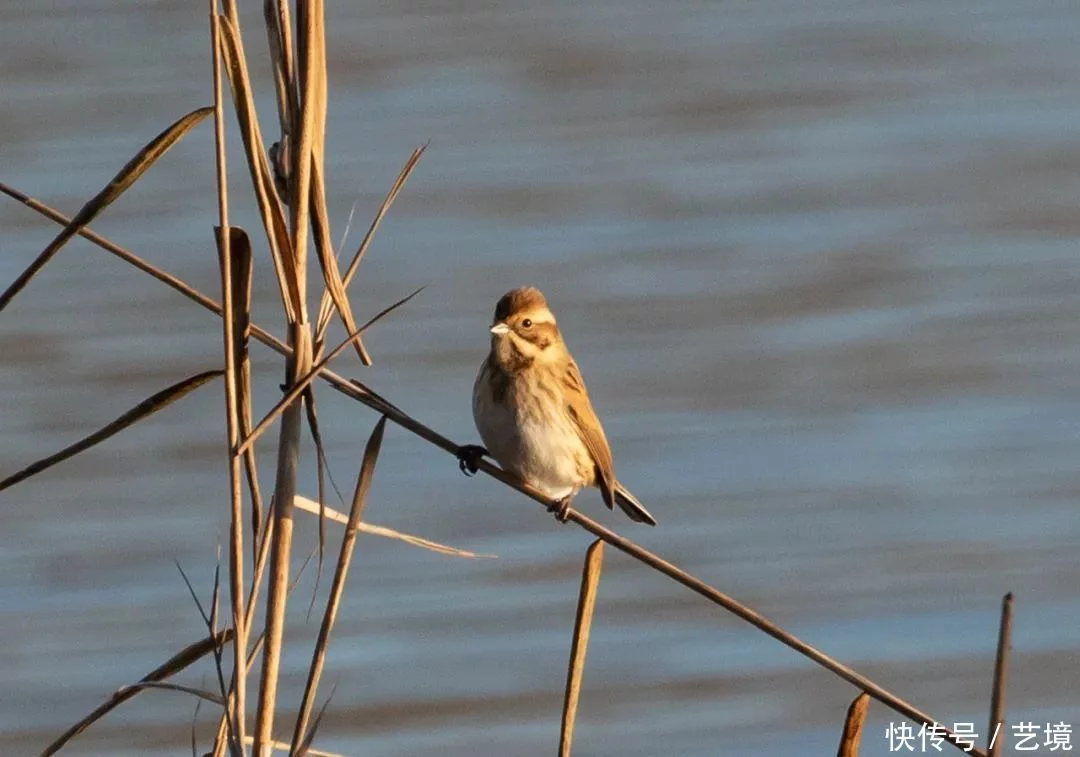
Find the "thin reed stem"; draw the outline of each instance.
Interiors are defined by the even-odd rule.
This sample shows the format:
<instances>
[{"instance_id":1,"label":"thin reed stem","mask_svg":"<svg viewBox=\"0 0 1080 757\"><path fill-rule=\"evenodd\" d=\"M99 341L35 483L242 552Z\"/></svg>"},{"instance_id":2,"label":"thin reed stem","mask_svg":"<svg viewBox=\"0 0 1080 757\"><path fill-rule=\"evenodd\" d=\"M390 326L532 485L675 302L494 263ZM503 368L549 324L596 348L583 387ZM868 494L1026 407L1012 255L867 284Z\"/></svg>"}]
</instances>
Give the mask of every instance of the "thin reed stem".
<instances>
[{"instance_id":1,"label":"thin reed stem","mask_svg":"<svg viewBox=\"0 0 1080 757\"><path fill-rule=\"evenodd\" d=\"M566 682L559 748L559 757L570 757L576 717L584 674L587 652L599 583L602 572L604 542L598 539L591 544L587 551L583 568Z\"/></svg>"},{"instance_id":2,"label":"thin reed stem","mask_svg":"<svg viewBox=\"0 0 1080 757\"><path fill-rule=\"evenodd\" d=\"M997 757L1002 754L1002 745L1005 739L1000 731L1005 728L1005 696L1009 653L1011 648L1011 642L1014 598L1011 591L1003 597L992 690L988 742L988 753L990 757Z\"/></svg>"},{"instance_id":3,"label":"thin reed stem","mask_svg":"<svg viewBox=\"0 0 1080 757\"><path fill-rule=\"evenodd\" d=\"M230 496L230 549L229 556L230 602L235 633L233 641L233 672L225 717L231 719L238 745L243 745L246 735L246 669L247 623L244 610L244 528L241 471L242 458L236 451L240 435L240 415L237 397L238 378L234 292L232 231L229 225L228 200L228 184L222 87L220 18L217 12L217 0L210 0L210 26L211 30L215 136L215 159L218 205L218 227L216 235L220 260L223 312L223 342L225 362L225 387ZM250 250L246 250L246 263L250 263Z\"/></svg>"}]
</instances>

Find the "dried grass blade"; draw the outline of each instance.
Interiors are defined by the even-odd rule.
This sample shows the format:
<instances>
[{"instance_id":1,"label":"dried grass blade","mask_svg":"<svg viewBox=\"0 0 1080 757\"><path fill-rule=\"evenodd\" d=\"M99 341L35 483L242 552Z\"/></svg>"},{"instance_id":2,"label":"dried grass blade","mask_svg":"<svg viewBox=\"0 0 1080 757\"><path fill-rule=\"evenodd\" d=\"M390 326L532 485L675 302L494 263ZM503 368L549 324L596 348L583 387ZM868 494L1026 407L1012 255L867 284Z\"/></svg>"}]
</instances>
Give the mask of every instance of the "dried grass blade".
<instances>
[{"instance_id":1,"label":"dried grass blade","mask_svg":"<svg viewBox=\"0 0 1080 757\"><path fill-rule=\"evenodd\" d=\"M435 552L452 556L467 558L496 558L494 554L473 552L456 548L416 536L397 531L393 529L361 521L357 527L359 531L400 541ZM297 495L294 499L293 504L297 509L318 515L321 510L318 503L301 495ZM325 507L325 516L328 520L344 524L348 523L348 516L330 507Z\"/></svg>"},{"instance_id":2,"label":"dried grass blade","mask_svg":"<svg viewBox=\"0 0 1080 757\"><path fill-rule=\"evenodd\" d=\"M566 683L560 738L559 753L560 757L569 757L584 671L588 644L595 607L597 591L603 567L604 542L598 538L587 550L583 569Z\"/></svg>"},{"instance_id":3,"label":"dried grass blade","mask_svg":"<svg viewBox=\"0 0 1080 757\"><path fill-rule=\"evenodd\" d=\"M351 262L343 279L343 286L347 289L378 228L426 149L427 144L414 150L409 159L401 171L376 214ZM324 292L320 306L316 332L316 343L322 343L325 339L326 331L332 316L330 293Z\"/></svg>"},{"instance_id":4,"label":"dried grass blade","mask_svg":"<svg viewBox=\"0 0 1080 757\"><path fill-rule=\"evenodd\" d=\"M264 23L267 33L274 79L281 137L283 142L290 141L292 132L292 125L297 109L297 100L295 86L292 55L291 28L288 3L281 0L263 0Z\"/></svg>"},{"instance_id":5,"label":"dried grass blade","mask_svg":"<svg viewBox=\"0 0 1080 757\"><path fill-rule=\"evenodd\" d=\"M316 735L321 725L331 701L336 691L336 683L330 695L322 705L309 732L299 746L295 753L295 757L307 757L310 753L310 746Z\"/></svg>"},{"instance_id":6,"label":"dried grass blade","mask_svg":"<svg viewBox=\"0 0 1080 757\"><path fill-rule=\"evenodd\" d=\"M78 234L178 292L220 316L222 307L211 298L193 288L178 278L156 267L133 253L86 227L79 229ZM24 205L58 224L63 225L71 223L72 219L38 200L0 181L0 191Z\"/></svg>"},{"instance_id":7,"label":"dried grass blade","mask_svg":"<svg viewBox=\"0 0 1080 757\"><path fill-rule=\"evenodd\" d=\"M211 636L215 636L218 612L218 602L220 586L220 562L215 568L211 606L209 616L204 608L189 578L178 560L174 560L177 569ZM222 647L215 647L213 651L213 657L223 703L230 698L225 688L222 662L223 654ZM223 713L223 721L227 727L229 746L234 757L239 757L239 743L236 738L233 720L229 716L228 708L224 708ZM234 630L234 644L240 641Z\"/></svg>"},{"instance_id":8,"label":"dried grass blade","mask_svg":"<svg viewBox=\"0 0 1080 757\"><path fill-rule=\"evenodd\" d=\"M151 396L104 427L86 437L54 454L35 462L0 482L0 492L65 460L107 439L126 428L169 405L213 379L224 374L220 369L197 374L173 385Z\"/></svg>"},{"instance_id":9,"label":"dried grass blade","mask_svg":"<svg viewBox=\"0 0 1080 757\"><path fill-rule=\"evenodd\" d=\"M325 527L325 503L326 499L325 484L327 465L323 443L318 421L313 388L309 385L305 388L303 395L307 421L316 449L318 501L320 506L320 512L318 528L318 555L317 570L308 611L309 618L313 609L321 578L324 556L326 534Z\"/></svg>"},{"instance_id":10,"label":"dried grass blade","mask_svg":"<svg viewBox=\"0 0 1080 757\"><path fill-rule=\"evenodd\" d=\"M190 694L201 699L225 707L225 699L219 695L211 692L184 685L164 682L145 681L147 682L138 682L129 686L123 687L119 691L135 690L156 689L167 690Z\"/></svg>"},{"instance_id":11,"label":"dried grass blade","mask_svg":"<svg viewBox=\"0 0 1080 757\"><path fill-rule=\"evenodd\" d=\"M308 757L347 757L346 755L339 753L309 748L307 752ZM276 751L288 751L290 748L290 744L286 742L276 741L268 742L269 747ZM250 737L245 740L245 744L251 744L253 740Z\"/></svg>"},{"instance_id":12,"label":"dried grass blade","mask_svg":"<svg viewBox=\"0 0 1080 757\"><path fill-rule=\"evenodd\" d=\"M858 757L862 731L870 701L869 695L864 692L859 694L849 706L839 747L837 753L838 757Z\"/></svg>"},{"instance_id":13,"label":"dried grass blade","mask_svg":"<svg viewBox=\"0 0 1080 757\"><path fill-rule=\"evenodd\" d=\"M197 735L196 728L198 715L201 707L202 699L196 699L194 710L191 721L190 732L190 744L192 757L198 757L197 740Z\"/></svg>"},{"instance_id":14,"label":"dried grass blade","mask_svg":"<svg viewBox=\"0 0 1080 757\"><path fill-rule=\"evenodd\" d=\"M231 278L233 286L232 316L235 324L234 329L233 353L236 367L235 382L240 438L245 438L251 431L253 423L250 346L252 331L251 309L253 285L253 258L249 235L241 227L230 227L231 245ZM246 479L251 501L251 524L253 539L257 544L263 515L263 505L254 450L252 446L243 453Z\"/></svg>"},{"instance_id":15,"label":"dried grass blade","mask_svg":"<svg viewBox=\"0 0 1080 757\"><path fill-rule=\"evenodd\" d=\"M0 296L0 311L4 310L11 301L69 240L129 188L152 165L188 132L213 112L213 107L203 107L183 116L159 134L130 160L101 191L85 204L70 222L7 289Z\"/></svg>"},{"instance_id":16,"label":"dried grass blade","mask_svg":"<svg viewBox=\"0 0 1080 757\"><path fill-rule=\"evenodd\" d=\"M210 636L187 646L142 678L139 683L147 683L161 681L186 668L214 650L231 641L233 637L233 629L225 629L215 636ZM109 699L63 733L43 750L42 757L50 757L66 745L69 741L124 702L139 694L141 690L126 686L114 693Z\"/></svg>"},{"instance_id":17,"label":"dried grass blade","mask_svg":"<svg viewBox=\"0 0 1080 757\"><path fill-rule=\"evenodd\" d=\"M324 286L324 293L329 295L348 334L356 331L356 324L341 276L331 238L328 215L325 199L325 189L319 161L312 155L312 219L316 253L323 274ZM366 366L372 365L372 360L359 337L354 343L362 363ZM317 349L322 342L316 338Z\"/></svg>"},{"instance_id":18,"label":"dried grass blade","mask_svg":"<svg viewBox=\"0 0 1080 757\"><path fill-rule=\"evenodd\" d=\"M307 278L306 273L312 175L311 171L313 147L318 141L322 126L317 122L319 81L325 76L323 61L318 54L319 47L318 38L322 32L323 4L318 0L310 0L297 6L299 48L297 77L299 86L300 116L297 142L291 154L289 199L291 239L297 290L302 293L306 291ZM304 313L300 320L307 323L308 319Z\"/></svg>"},{"instance_id":19,"label":"dried grass blade","mask_svg":"<svg viewBox=\"0 0 1080 757\"><path fill-rule=\"evenodd\" d=\"M293 735L292 747L294 754L303 743L325 661L326 652L343 593L357 535L384 435L387 419L385 415L380 417L371 434L364 450L362 461L330 591L316 643Z\"/></svg>"},{"instance_id":20,"label":"dried grass blade","mask_svg":"<svg viewBox=\"0 0 1080 757\"><path fill-rule=\"evenodd\" d=\"M250 174L261 216L266 232L284 309L290 322L295 320L302 307L300 290L297 286L295 266L291 240L285 221L284 212L276 191L257 117L250 80L239 33L227 19L222 19L221 28L229 80Z\"/></svg>"},{"instance_id":21,"label":"dried grass blade","mask_svg":"<svg viewBox=\"0 0 1080 757\"><path fill-rule=\"evenodd\" d=\"M277 418L310 384L321 372L325 366L378 321L419 294L426 287L421 287L381 311L350 335L314 366L311 370L298 380L284 396L267 414L241 443L237 449L241 452L247 450Z\"/></svg>"}]
</instances>

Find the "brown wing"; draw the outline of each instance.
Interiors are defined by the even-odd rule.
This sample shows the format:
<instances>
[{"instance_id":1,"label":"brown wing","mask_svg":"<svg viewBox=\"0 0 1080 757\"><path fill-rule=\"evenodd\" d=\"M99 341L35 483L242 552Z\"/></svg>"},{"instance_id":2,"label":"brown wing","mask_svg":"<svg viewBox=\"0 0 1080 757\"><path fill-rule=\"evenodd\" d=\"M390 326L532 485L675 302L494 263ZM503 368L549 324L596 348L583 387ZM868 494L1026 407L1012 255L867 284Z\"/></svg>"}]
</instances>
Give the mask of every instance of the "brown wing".
<instances>
[{"instance_id":1,"label":"brown wing","mask_svg":"<svg viewBox=\"0 0 1080 757\"><path fill-rule=\"evenodd\" d=\"M590 402L581 373L572 358L567 367L564 380L565 398L568 412L581 438L595 463L597 484L608 507L613 509L616 481L612 455L602 427Z\"/></svg>"}]
</instances>

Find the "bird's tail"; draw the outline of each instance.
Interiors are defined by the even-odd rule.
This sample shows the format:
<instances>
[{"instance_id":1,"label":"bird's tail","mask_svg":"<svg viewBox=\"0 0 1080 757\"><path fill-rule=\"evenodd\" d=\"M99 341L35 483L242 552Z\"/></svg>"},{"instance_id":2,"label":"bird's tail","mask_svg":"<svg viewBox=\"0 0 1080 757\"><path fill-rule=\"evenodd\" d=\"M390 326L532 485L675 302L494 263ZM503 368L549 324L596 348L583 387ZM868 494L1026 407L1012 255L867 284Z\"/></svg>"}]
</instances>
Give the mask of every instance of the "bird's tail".
<instances>
[{"instance_id":1,"label":"bird's tail","mask_svg":"<svg viewBox=\"0 0 1080 757\"><path fill-rule=\"evenodd\" d=\"M624 487L618 482L615 487L614 496L614 501L624 512L629 517L634 521L648 524L653 526L657 525L657 521L639 501Z\"/></svg>"}]
</instances>

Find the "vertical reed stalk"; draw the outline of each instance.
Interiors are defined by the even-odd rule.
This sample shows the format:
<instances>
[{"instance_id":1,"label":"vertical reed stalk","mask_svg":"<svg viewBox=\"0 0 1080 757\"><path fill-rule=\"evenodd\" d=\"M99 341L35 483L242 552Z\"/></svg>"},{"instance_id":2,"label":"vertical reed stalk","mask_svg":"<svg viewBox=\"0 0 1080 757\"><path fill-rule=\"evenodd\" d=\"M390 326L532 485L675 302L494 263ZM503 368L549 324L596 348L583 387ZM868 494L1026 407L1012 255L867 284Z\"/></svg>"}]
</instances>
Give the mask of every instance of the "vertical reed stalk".
<instances>
[{"instance_id":1,"label":"vertical reed stalk","mask_svg":"<svg viewBox=\"0 0 1080 757\"><path fill-rule=\"evenodd\" d=\"M286 308L289 321L288 343L292 350L287 369L285 389L290 390L312 367L312 337L306 302L308 236L311 225L309 218L314 145L321 148L325 125L325 89L325 61L321 36L324 32L322 3L318 0L300 0L297 4L298 38L301 42L297 77L300 97L299 128L291 124L299 139L289 153L290 165L287 204L290 211L290 248L286 253L291 259L287 268L288 290L293 296L292 308ZM271 742L282 646L293 529L292 512L299 456L302 409L302 399L296 398L283 411L279 440L278 461L273 506L273 528L266 614L266 636L253 752L258 757Z\"/></svg>"},{"instance_id":2,"label":"vertical reed stalk","mask_svg":"<svg viewBox=\"0 0 1080 757\"><path fill-rule=\"evenodd\" d=\"M587 650L595 607L598 587L602 571L604 551L604 542L598 538L587 550L583 569L566 683L559 749L559 757L570 757L572 741L585 666Z\"/></svg>"},{"instance_id":3,"label":"vertical reed stalk","mask_svg":"<svg viewBox=\"0 0 1080 757\"><path fill-rule=\"evenodd\" d=\"M231 511L229 566L232 619L234 631L231 713L226 711L225 717L231 718L238 745L243 745L246 735L246 663L247 625L244 610L244 551L241 479L241 457L235 452L239 440L237 390L236 338L235 329L232 243L228 209L227 173L221 71L221 48L220 25L215 0L210 0L210 15L214 103L216 178L218 194L218 224L217 237L222 287L224 356L225 360L225 387Z\"/></svg>"},{"instance_id":4,"label":"vertical reed stalk","mask_svg":"<svg viewBox=\"0 0 1080 757\"><path fill-rule=\"evenodd\" d=\"M265 645L263 658L253 752L256 757L262 757L264 749L272 740L288 587L291 550L294 523L292 518L293 500L297 492L296 482L301 432L302 400L298 397L283 411L279 438L278 461L272 513L273 522L266 615ZM309 332L306 324L294 323L289 326L288 341L295 353L287 362L286 384L290 386L310 368L311 353Z\"/></svg>"},{"instance_id":5,"label":"vertical reed stalk","mask_svg":"<svg viewBox=\"0 0 1080 757\"><path fill-rule=\"evenodd\" d=\"M870 702L870 696L863 691L854 699L848 709L840 744L837 753L837 757L858 757L862 731Z\"/></svg>"}]
</instances>

